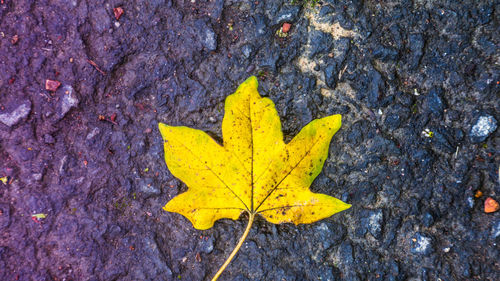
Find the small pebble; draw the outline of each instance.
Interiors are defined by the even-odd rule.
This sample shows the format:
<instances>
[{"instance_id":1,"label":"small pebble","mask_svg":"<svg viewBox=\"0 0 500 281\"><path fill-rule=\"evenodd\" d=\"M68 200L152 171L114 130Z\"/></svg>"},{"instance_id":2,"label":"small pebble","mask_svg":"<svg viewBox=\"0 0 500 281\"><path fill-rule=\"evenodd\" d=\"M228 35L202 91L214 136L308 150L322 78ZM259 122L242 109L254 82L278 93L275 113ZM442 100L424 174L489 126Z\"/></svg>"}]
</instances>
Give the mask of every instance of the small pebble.
<instances>
[{"instance_id":1,"label":"small pebble","mask_svg":"<svg viewBox=\"0 0 500 281\"><path fill-rule=\"evenodd\" d=\"M497 222L493 224L491 232L494 239L495 238L496 238L500 236L500 220L497 221Z\"/></svg>"},{"instance_id":2,"label":"small pebble","mask_svg":"<svg viewBox=\"0 0 500 281\"><path fill-rule=\"evenodd\" d=\"M12 109L9 113L8 111L2 112L0 114L0 122L10 127L14 126L15 125L28 116L31 110L31 101L27 100L23 102L13 110Z\"/></svg>"},{"instance_id":3,"label":"small pebble","mask_svg":"<svg viewBox=\"0 0 500 281\"><path fill-rule=\"evenodd\" d=\"M44 143L48 144L52 144L56 142L55 141L54 137L49 134L45 134L43 137L44 139Z\"/></svg>"},{"instance_id":4,"label":"small pebble","mask_svg":"<svg viewBox=\"0 0 500 281\"><path fill-rule=\"evenodd\" d=\"M47 79L45 83L45 86L46 90L54 92L58 89L61 84L59 81Z\"/></svg>"},{"instance_id":5,"label":"small pebble","mask_svg":"<svg viewBox=\"0 0 500 281\"><path fill-rule=\"evenodd\" d=\"M32 175L34 180L39 181L42 179L43 175L44 174L39 173L35 173Z\"/></svg>"},{"instance_id":6,"label":"small pebble","mask_svg":"<svg viewBox=\"0 0 500 281\"><path fill-rule=\"evenodd\" d=\"M19 37L17 34L13 36L11 40L11 42L13 45L17 44L18 40L19 42Z\"/></svg>"},{"instance_id":7,"label":"small pebble","mask_svg":"<svg viewBox=\"0 0 500 281\"><path fill-rule=\"evenodd\" d=\"M476 143L482 142L483 141L492 133L496 130L497 126L497 121L493 116L489 115L483 115L478 118L476 122L472 127L470 131L470 136L471 142Z\"/></svg>"},{"instance_id":8,"label":"small pebble","mask_svg":"<svg viewBox=\"0 0 500 281\"><path fill-rule=\"evenodd\" d=\"M121 16L122 16L124 12L123 8L119 7L117 7L113 9L114 15L117 21L118 20L119 20Z\"/></svg>"},{"instance_id":9,"label":"small pebble","mask_svg":"<svg viewBox=\"0 0 500 281\"><path fill-rule=\"evenodd\" d=\"M282 28L282 32L286 33L289 32L290 28L291 28L291 24L289 23L285 23L287 22L283 23Z\"/></svg>"},{"instance_id":10,"label":"small pebble","mask_svg":"<svg viewBox=\"0 0 500 281\"><path fill-rule=\"evenodd\" d=\"M415 254L420 254L427 255L433 252L433 239L429 235L422 233L416 233L414 237L411 240L411 252Z\"/></svg>"}]
</instances>

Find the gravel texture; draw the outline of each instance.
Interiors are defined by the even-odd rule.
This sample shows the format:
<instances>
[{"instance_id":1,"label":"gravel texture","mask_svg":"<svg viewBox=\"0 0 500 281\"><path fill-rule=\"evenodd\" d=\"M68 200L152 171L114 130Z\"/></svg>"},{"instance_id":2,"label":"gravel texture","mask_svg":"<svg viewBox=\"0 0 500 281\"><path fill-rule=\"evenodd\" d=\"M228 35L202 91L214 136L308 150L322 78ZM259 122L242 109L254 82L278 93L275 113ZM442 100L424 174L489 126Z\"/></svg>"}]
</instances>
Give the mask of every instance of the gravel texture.
<instances>
[{"instance_id":1,"label":"gravel texture","mask_svg":"<svg viewBox=\"0 0 500 281\"><path fill-rule=\"evenodd\" d=\"M246 225L245 215L237 221L221 220L210 230L196 231L183 216L162 211L162 205L186 188L166 168L158 122L201 128L220 140L225 97L250 75L259 76L260 92L275 101L287 142L310 120L336 113L343 114L343 126L333 139L325 167L311 189L334 196L354 205L351 209L311 225L273 225L259 218L239 253L220 280L500 280L500 212L484 213L484 201L488 196L500 202L499 165L499 88L500 4L496 1L441 0L395 1L324 0L312 7L299 1L267 0L141 0L131 1L75 0L69 1L1 0L0 11L0 179L0 227L0 280L209 280L233 249ZM56 88L46 89L46 80L60 81ZM279 31L284 22L292 24L287 34ZM117 19L114 8L122 7L124 13Z\"/></svg>"}]
</instances>

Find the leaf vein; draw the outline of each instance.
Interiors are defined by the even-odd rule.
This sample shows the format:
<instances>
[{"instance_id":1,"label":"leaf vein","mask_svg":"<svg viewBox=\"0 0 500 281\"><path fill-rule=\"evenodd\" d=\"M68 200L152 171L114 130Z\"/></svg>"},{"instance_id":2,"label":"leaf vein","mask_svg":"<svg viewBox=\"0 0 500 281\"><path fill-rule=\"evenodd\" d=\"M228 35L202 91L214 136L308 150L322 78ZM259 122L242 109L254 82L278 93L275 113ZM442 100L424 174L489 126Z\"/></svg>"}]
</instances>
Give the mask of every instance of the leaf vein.
<instances>
[{"instance_id":1,"label":"leaf vein","mask_svg":"<svg viewBox=\"0 0 500 281\"><path fill-rule=\"evenodd\" d=\"M215 175L219 180L227 189L231 191L231 192L245 207L248 211L248 207L245 203L225 182L212 168L205 164L205 166L211 173ZM179 141L175 139L178 142L184 147L194 156L202 163L204 162L198 156L182 142Z\"/></svg>"},{"instance_id":2,"label":"leaf vein","mask_svg":"<svg viewBox=\"0 0 500 281\"><path fill-rule=\"evenodd\" d=\"M288 205L277 207L270 208L259 211L256 213L261 213L278 209L288 208L301 207L312 207L310 208L317 207L330 206L334 206L334 204L314 204L306 205L302 204L298 204L296 205Z\"/></svg>"},{"instance_id":3,"label":"leaf vein","mask_svg":"<svg viewBox=\"0 0 500 281\"><path fill-rule=\"evenodd\" d=\"M314 147L319 141L320 140L316 140L310 148L302 158L298 161L296 165L292 167L292 168L276 185L266 196L257 207L256 210L257 212L259 208L269 197L278 187L299 165L310 153Z\"/></svg>"}]
</instances>

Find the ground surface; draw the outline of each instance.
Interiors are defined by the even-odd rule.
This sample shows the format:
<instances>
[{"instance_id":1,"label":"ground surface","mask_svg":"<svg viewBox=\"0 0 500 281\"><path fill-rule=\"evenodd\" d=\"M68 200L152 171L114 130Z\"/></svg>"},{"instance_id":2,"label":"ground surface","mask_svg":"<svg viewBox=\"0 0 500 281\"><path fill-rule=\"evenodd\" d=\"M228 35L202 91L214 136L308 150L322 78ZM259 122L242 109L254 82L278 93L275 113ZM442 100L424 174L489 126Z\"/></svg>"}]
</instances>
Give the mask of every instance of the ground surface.
<instances>
[{"instance_id":1,"label":"ground surface","mask_svg":"<svg viewBox=\"0 0 500 281\"><path fill-rule=\"evenodd\" d=\"M334 196L354 205L349 210L311 225L272 225L259 218L240 252L220 280L499 280L500 212L485 213L483 208L486 197L500 201L499 174L499 83L500 6L497 1L322 1L314 8L290 1L108 0L1 0L0 11L0 177L6 176L6 183L0 182L0 280L209 280L232 249L246 226L246 216L237 221L222 220L206 231L196 231L184 217L160 209L171 198L186 189L184 184L172 177L163 160L162 141L157 128L158 122L200 128L220 138L224 99L251 74L259 76L260 92L274 100L282 120L286 140L290 140L302 127L313 119L336 113L343 114L343 125L332 141L326 165L311 189ZM46 90L46 79L62 83L55 91ZM285 21L293 25L287 34L276 33ZM118 21L113 13L115 7L122 7L124 12ZM32 214L46 214L46 218L35 218Z\"/></svg>"}]
</instances>

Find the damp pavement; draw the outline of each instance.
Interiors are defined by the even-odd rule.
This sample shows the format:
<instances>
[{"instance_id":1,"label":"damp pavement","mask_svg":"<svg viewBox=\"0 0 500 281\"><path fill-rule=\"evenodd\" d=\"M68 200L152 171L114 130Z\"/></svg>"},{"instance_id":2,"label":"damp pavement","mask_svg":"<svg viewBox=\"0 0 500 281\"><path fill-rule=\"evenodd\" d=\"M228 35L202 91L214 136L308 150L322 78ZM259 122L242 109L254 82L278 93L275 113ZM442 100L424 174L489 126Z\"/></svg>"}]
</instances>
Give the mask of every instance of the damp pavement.
<instances>
[{"instance_id":1,"label":"damp pavement","mask_svg":"<svg viewBox=\"0 0 500 281\"><path fill-rule=\"evenodd\" d=\"M338 113L343 115L342 129L334 136L324 169L312 185L312 190L334 196L353 205L349 210L310 225L274 225L258 218L242 248L219 280L499 280L500 212L484 212L485 198L500 201L499 172L499 34L499 4L495 1L320 1L314 6L298 1L263 0L255 1L210 0L64 1L2 0L0 4L0 237L0 280L209 280L235 246L247 223L243 215L238 221L222 220L206 231L195 230L183 216L162 211L163 204L187 188L170 174L163 160L162 140L157 129L158 122L200 128L220 140L225 97L250 75L258 76L260 93L275 101L287 142L310 120Z\"/></svg>"}]
</instances>

